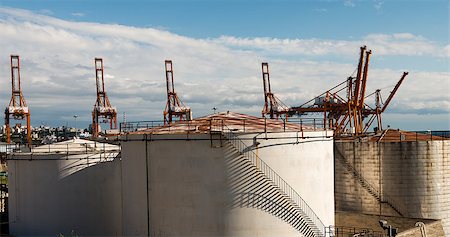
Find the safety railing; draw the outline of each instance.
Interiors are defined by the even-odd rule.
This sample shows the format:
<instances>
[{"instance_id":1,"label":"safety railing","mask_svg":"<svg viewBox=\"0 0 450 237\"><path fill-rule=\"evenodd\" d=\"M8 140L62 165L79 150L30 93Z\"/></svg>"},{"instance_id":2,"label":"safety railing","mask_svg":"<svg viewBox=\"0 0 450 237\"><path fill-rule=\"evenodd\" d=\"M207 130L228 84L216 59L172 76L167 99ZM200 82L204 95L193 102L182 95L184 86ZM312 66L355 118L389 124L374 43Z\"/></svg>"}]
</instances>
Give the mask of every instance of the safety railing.
<instances>
[{"instance_id":1,"label":"safety railing","mask_svg":"<svg viewBox=\"0 0 450 237\"><path fill-rule=\"evenodd\" d=\"M7 212L7 208L8 192L8 185L7 178L8 180L7 173L5 172L0 172L0 213L4 213ZM1 219L0 221L1 223Z\"/></svg>"},{"instance_id":2,"label":"safety railing","mask_svg":"<svg viewBox=\"0 0 450 237\"><path fill-rule=\"evenodd\" d=\"M380 137L379 142L400 142L423 141L435 141L450 140L450 131L441 130L439 131L433 131L429 130L425 131L398 131L390 129L385 131L388 131Z\"/></svg>"},{"instance_id":3,"label":"safety railing","mask_svg":"<svg viewBox=\"0 0 450 237\"><path fill-rule=\"evenodd\" d=\"M121 133L126 132L132 132L141 130L146 129L157 127L164 126L164 121L162 120L156 120L154 121L139 121L127 122L123 122L119 124L119 130Z\"/></svg>"},{"instance_id":4,"label":"safety railing","mask_svg":"<svg viewBox=\"0 0 450 237\"><path fill-rule=\"evenodd\" d=\"M24 155L26 155L27 159L34 159L37 155L54 154L60 154L65 159L74 159L91 158L94 156L101 160L109 160L115 158L121 151L121 147L117 145L114 145L106 143L95 142L77 143L73 143L69 142L67 143L61 143L42 145L31 148L31 149L25 146L19 147L15 145L10 145L15 149L7 149L11 151L11 152L6 153L6 160L23 159ZM49 156L47 159L60 159L58 158ZM40 157L39 159L45 159Z\"/></svg>"},{"instance_id":5,"label":"safety railing","mask_svg":"<svg viewBox=\"0 0 450 237\"><path fill-rule=\"evenodd\" d=\"M1 173L0 171L0 236L4 236L2 235L8 236L9 232L8 211L8 197L9 199L8 190L8 176L7 172L2 171Z\"/></svg>"},{"instance_id":6,"label":"safety railing","mask_svg":"<svg viewBox=\"0 0 450 237\"><path fill-rule=\"evenodd\" d=\"M220 127L222 125L232 126L234 130L239 130L245 132L249 130L255 130L256 127L262 131L273 130L285 131L290 128L290 129L294 128L301 131L305 128L308 130L322 130L324 125L323 119L315 118L297 118L281 119L257 118L253 119L231 118L221 119L223 118L213 118L202 120L197 120L177 121L170 124L164 124L164 121L160 120L150 121L144 121L124 122L119 124L119 129L120 133L134 132L159 127L163 127L170 131L173 126L178 128L183 127L190 129L194 129L198 126L207 125L211 123L210 121L214 121L214 126Z\"/></svg>"},{"instance_id":7,"label":"safety railing","mask_svg":"<svg viewBox=\"0 0 450 237\"><path fill-rule=\"evenodd\" d=\"M355 237L382 237L386 236L381 232L372 230L373 229L367 228L352 227L334 226L330 226L326 227L325 232L327 236L334 237L350 237L348 236Z\"/></svg>"},{"instance_id":8,"label":"safety railing","mask_svg":"<svg viewBox=\"0 0 450 237\"><path fill-rule=\"evenodd\" d=\"M319 232L316 236L325 236L324 234L325 226L318 216L312 209L290 185L268 165L254 152L234 133L230 128L226 130L222 130L225 136L232 145L260 171L270 180L286 195L292 200L293 204L297 206L305 215L306 217L310 219L315 226Z\"/></svg>"},{"instance_id":9,"label":"safety railing","mask_svg":"<svg viewBox=\"0 0 450 237\"><path fill-rule=\"evenodd\" d=\"M410 131L415 134L410 135L407 131L407 133L400 133L400 137L402 137L403 135L404 140L408 140L410 138L417 140L415 141L426 140L430 141L437 140L449 140L450 138L450 131L443 131L445 130L438 131L434 131L428 130L430 131Z\"/></svg>"}]
</instances>

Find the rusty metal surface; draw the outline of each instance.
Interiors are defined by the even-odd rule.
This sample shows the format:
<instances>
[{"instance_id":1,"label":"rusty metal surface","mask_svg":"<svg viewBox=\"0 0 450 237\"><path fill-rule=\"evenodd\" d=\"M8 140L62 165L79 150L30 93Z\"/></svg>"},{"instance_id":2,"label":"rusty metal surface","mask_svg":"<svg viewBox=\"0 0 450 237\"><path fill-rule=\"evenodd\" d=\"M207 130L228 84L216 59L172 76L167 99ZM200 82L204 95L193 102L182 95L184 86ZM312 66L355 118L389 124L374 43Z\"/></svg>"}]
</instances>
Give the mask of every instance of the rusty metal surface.
<instances>
[{"instance_id":1,"label":"rusty metal surface","mask_svg":"<svg viewBox=\"0 0 450 237\"><path fill-rule=\"evenodd\" d=\"M167 89L167 101L165 109L163 112L164 118L164 124L171 124L174 117L179 119L179 121L186 121L192 119L192 113L190 108L184 105L184 104L179 98L174 88L173 67L171 60L166 60L165 63L166 85Z\"/></svg>"},{"instance_id":2,"label":"rusty metal surface","mask_svg":"<svg viewBox=\"0 0 450 237\"><path fill-rule=\"evenodd\" d=\"M10 55L11 73L11 82L12 94L9 106L5 111L5 126L7 143L11 143L11 132L10 121L11 117L16 120L21 120L25 119L27 124L27 142L31 147L31 131L30 116L30 112L24 99L21 87L20 68L20 60L18 55Z\"/></svg>"},{"instance_id":3,"label":"rusty metal surface","mask_svg":"<svg viewBox=\"0 0 450 237\"><path fill-rule=\"evenodd\" d=\"M323 113L323 123L326 128L334 130L337 136L351 134L355 136L360 136L367 133L373 122L377 121L377 130L383 130L382 119L382 115L402 83L408 72L404 72L402 76L384 104L382 104L381 96L378 90L366 96L366 88L368 77L368 73L371 50L366 50L366 46L360 47L360 54L358 66L356 70L356 77L353 77L353 74L345 81L335 86L309 101L299 106L289 108L289 115L297 114L301 116L306 114L317 113ZM375 104L374 108L365 103L365 99L376 93Z\"/></svg>"},{"instance_id":4,"label":"rusty metal surface","mask_svg":"<svg viewBox=\"0 0 450 237\"><path fill-rule=\"evenodd\" d=\"M190 121L183 121L173 122L173 123L137 131L129 132L131 134L162 134L193 133L207 133L217 131L232 130L238 132L293 132L312 131L317 130L316 128L302 124L298 124L286 122L283 120L267 119L238 113L228 112L222 112L194 119Z\"/></svg>"},{"instance_id":5,"label":"rusty metal surface","mask_svg":"<svg viewBox=\"0 0 450 237\"><path fill-rule=\"evenodd\" d=\"M99 133L99 123L110 123L110 129L117 129L117 112L116 108L111 106L109 99L105 90L104 76L104 72L103 59L101 58L95 58L94 62L95 62L96 86L97 97L92 114L92 131L93 137L98 137ZM99 120L102 118L104 120Z\"/></svg>"},{"instance_id":6,"label":"rusty metal surface","mask_svg":"<svg viewBox=\"0 0 450 237\"><path fill-rule=\"evenodd\" d=\"M425 141L431 141L450 140L450 131L406 131L394 129L387 129L383 133L374 135L362 136L357 138L351 137L340 137L339 140L344 141L349 141L353 142L356 138L362 141L379 142L402 142Z\"/></svg>"},{"instance_id":7,"label":"rusty metal surface","mask_svg":"<svg viewBox=\"0 0 450 237\"><path fill-rule=\"evenodd\" d=\"M263 62L262 65L262 73L264 93L264 106L262 111L262 115L264 118L267 114L272 119L276 118L276 119L284 117L286 119L288 118L289 108L288 106L283 103L280 99L276 97L274 93L272 93L271 86L270 82L269 67L267 62Z\"/></svg>"}]
</instances>

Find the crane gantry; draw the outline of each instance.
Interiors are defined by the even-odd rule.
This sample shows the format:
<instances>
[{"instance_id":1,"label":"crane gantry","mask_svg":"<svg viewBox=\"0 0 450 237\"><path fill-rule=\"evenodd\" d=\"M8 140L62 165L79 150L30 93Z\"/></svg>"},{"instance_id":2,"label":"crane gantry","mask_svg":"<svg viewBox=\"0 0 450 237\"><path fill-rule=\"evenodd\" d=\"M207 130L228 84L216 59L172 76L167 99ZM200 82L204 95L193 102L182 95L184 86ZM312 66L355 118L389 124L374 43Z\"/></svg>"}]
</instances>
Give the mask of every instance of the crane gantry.
<instances>
[{"instance_id":1,"label":"crane gantry","mask_svg":"<svg viewBox=\"0 0 450 237\"><path fill-rule=\"evenodd\" d=\"M262 65L262 73L264 92L264 106L262 111L262 115L264 118L267 114L272 119L276 118L283 117L286 119L288 118L289 107L284 104L281 100L276 97L274 93L272 93L271 88L270 82L269 67L267 62L263 62Z\"/></svg>"},{"instance_id":2,"label":"crane gantry","mask_svg":"<svg viewBox=\"0 0 450 237\"><path fill-rule=\"evenodd\" d=\"M9 105L5 110L5 117L6 137L7 143L10 144L11 142L11 132L10 121L11 117L16 120L21 120L26 119L27 127L27 142L30 147L32 145L31 136L30 112L24 99L21 87L20 68L20 60L18 55L11 55L10 58L11 72L12 94L11 99Z\"/></svg>"},{"instance_id":3,"label":"crane gantry","mask_svg":"<svg viewBox=\"0 0 450 237\"><path fill-rule=\"evenodd\" d=\"M95 58L95 63L96 85L97 97L92 114L92 134L94 138L99 137L100 123L110 123L110 129L117 129L117 112L116 108L111 106L109 99L105 90L104 75L104 69L103 62L102 58ZM99 120L99 118L103 118L103 120Z\"/></svg>"},{"instance_id":4,"label":"crane gantry","mask_svg":"<svg viewBox=\"0 0 450 237\"><path fill-rule=\"evenodd\" d=\"M382 106L381 90L377 90L369 96L375 94L375 106L374 108L366 104L365 100L368 96L366 96L366 89L368 78L369 66L370 58L372 51L363 46L360 51L356 77L351 77L339 84L299 106L281 110L281 114L286 114L286 118L290 116L296 115L300 116L312 114L322 114L323 118L323 125L325 129L330 129L334 130L336 135L347 133L357 136L367 132L376 117L377 120L378 130L382 130L382 122L381 115L386 109L392 99L408 73L404 71L403 75L396 85L386 101ZM280 104L285 105L280 101L272 97L270 89L270 80L268 80L268 68L267 71L267 81L264 76L264 62L263 65L263 73L265 102L263 111L263 115L270 114L272 119L274 114L278 116L278 114L274 113L276 105ZM364 121L368 116L368 120L365 124ZM274 103L270 101L277 101Z\"/></svg>"},{"instance_id":5,"label":"crane gantry","mask_svg":"<svg viewBox=\"0 0 450 237\"><path fill-rule=\"evenodd\" d=\"M167 101L165 109L163 112L164 124L171 124L173 120L173 117L178 117L180 121L185 120L192 120L192 112L190 108L184 105L177 95L174 88L173 69L172 60L165 60L165 74L166 78L167 96Z\"/></svg>"}]
</instances>

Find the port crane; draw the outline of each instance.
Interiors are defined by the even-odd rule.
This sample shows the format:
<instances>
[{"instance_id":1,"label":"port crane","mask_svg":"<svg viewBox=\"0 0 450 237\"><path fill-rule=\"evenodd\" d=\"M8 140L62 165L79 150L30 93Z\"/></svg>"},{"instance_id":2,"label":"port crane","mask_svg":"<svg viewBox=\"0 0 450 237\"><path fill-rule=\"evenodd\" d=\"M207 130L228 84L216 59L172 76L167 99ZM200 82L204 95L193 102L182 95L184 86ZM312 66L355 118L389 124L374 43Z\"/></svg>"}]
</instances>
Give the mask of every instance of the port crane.
<instances>
[{"instance_id":1,"label":"port crane","mask_svg":"<svg viewBox=\"0 0 450 237\"><path fill-rule=\"evenodd\" d=\"M178 117L180 121L187 120L192 120L192 112L190 108L184 105L182 101L179 98L174 88L173 67L171 60L165 60L165 73L166 79L167 97L167 101L165 109L163 112L164 124L171 124L174 117Z\"/></svg>"},{"instance_id":2,"label":"port crane","mask_svg":"<svg viewBox=\"0 0 450 237\"><path fill-rule=\"evenodd\" d=\"M111 106L109 99L105 90L104 76L104 72L103 59L101 58L95 58L94 61L95 65L96 85L97 97L92 114L92 133L94 138L97 138L99 135L100 127L100 123L110 123L110 129L117 129L117 111L115 107Z\"/></svg>"},{"instance_id":3,"label":"port crane","mask_svg":"<svg viewBox=\"0 0 450 237\"><path fill-rule=\"evenodd\" d=\"M12 96L9 105L5 110L5 118L6 136L6 140L9 145L11 142L11 134L10 119L21 120L26 119L27 128L26 126L27 133L27 142L30 147L32 144L31 135L30 112L23 95L21 87L20 66L20 60L18 55L10 55L11 74Z\"/></svg>"},{"instance_id":4,"label":"port crane","mask_svg":"<svg viewBox=\"0 0 450 237\"><path fill-rule=\"evenodd\" d=\"M262 117L266 117L268 114L271 119L277 118L276 119L283 117L286 119L288 118L289 107L286 105L272 93L270 82L269 67L267 62L263 62L262 65L262 74L264 93L264 106L262 112Z\"/></svg>"},{"instance_id":5,"label":"port crane","mask_svg":"<svg viewBox=\"0 0 450 237\"><path fill-rule=\"evenodd\" d=\"M403 75L394 88L385 103L382 103L380 89L366 97L366 89L368 77L370 57L373 52L365 46L361 46L360 51L358 66L356 70L356 77L351 76L341 83L329 89L303 104L295 107L289 107L287 111L282 110L282 114L286 113L286 117L297 115L302 116L314 114L322 114L323 118L323 128L334 130L336 135L349 134L356 136L366 133L375 119L377 118L378 130L382 130L382 122L381 115L386 109L408 73L404 71ZM272 106L270 99L271 92L270 89L270 81L267 80L268 84L267 86L263 76L264 83L265 103L263 114L270 114L270 106ZM375 108L367 105L365 99L375 93ZM365 123L365 118L369 119Z\"/></svg>"},{"instance_id":6,"label":"port crane","mask_svg":"<svg viewBox=\"0 0 450 237\"><path fill-rule=\"evenodd\" d=\"M364 130L365 133L367 131L375 119L377 119L377 127L379 130L383 130L382 119L382 114L386 109L391 101L393 97L408 74L408 72L403 72L402 76L393 89L384 103L383 102L381 95L381 91L382 90L378 89L372 94L375 94L375 109L368 110L364 111L365 118L366 117L368 117L368 121L365 125Z\"/></svg>"}]
</instances>

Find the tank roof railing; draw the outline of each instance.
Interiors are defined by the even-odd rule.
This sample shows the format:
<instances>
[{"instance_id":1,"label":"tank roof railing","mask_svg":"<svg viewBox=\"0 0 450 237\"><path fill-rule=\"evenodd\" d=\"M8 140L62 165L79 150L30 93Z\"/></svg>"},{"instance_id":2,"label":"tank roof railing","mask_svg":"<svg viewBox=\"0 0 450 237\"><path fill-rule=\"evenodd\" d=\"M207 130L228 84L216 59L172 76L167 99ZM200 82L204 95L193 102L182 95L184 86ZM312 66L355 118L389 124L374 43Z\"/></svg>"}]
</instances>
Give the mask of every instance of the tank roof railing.
<instances>
[{"instance_id":1,"label":"tank roof railing","mask_svg":"<svg viewBox=\"0 0 450 237\"><path fill-rule=\"evenodd\" d=\"M86 159L99 158L102 160L111 160L118 156L121 152L121 146L113 145L107 143L103 143L92 141L87 142L77 143L71 143L67 142L42 145L32 148L22 147L15 144L8 144L7 147L6 160L23 160L25 156L28 159L51 160L60 159L64 159L68 160L73 159ZM36 156L42 156L45 155L50 155L48 158L42 157L37 158ZM51 155L63 155L56 157Z\"/></svg>"},{"instance_id":2,"label":"tank roof railing","mask_svg":"<svg viewBox=\"0 0 450 237\"><path fill-rule=\"evenodd\" d=\"M182 131L186 132L199 131L224 131L223 124L236 131L243 132L269 132L304 131L323 131L323 119L319 118L289 118L288 122L284 119L279 119L279 120L264 118L213 118L215 117L198 120L177 121L171 124L164 125L164 121L162 120L139 121L123 122L119 124L119 131L122 135L123 133L144 132L154 130L171 132Z\"/></svg>"}]
</instances>

